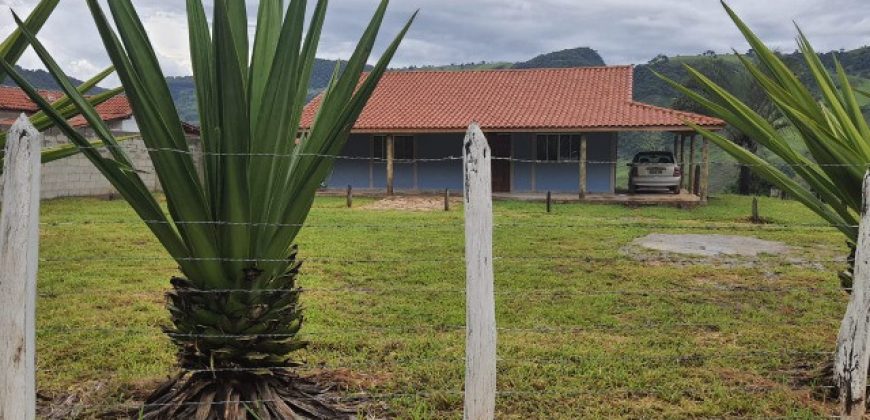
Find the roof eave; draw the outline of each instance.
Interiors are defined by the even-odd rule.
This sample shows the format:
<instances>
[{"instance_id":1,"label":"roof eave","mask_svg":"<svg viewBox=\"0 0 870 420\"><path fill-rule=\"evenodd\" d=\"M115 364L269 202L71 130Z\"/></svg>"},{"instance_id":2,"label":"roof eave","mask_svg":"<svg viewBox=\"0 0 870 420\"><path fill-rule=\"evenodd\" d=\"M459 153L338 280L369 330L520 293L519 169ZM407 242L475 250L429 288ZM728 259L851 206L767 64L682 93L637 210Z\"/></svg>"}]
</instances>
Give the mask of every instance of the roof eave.
<instances>
[{"instance_id":1,"label":"roof eave","mask_svg":"<svg viewBox=\"0 0 870 420\"><path fill-rule=\"evenodd\" d=\"M488 132L509 133L526 133L530 132L553 133L589 133L612 132L677 132L686 133L696 131L690 127L685 125L650 125L646 126L612 126L590 127L492 127L482 126L483 130ZM454 127L425 127L403 128L385 128L376 127L372 128L355 128L351 130L351 134L409 134L432 133L465 133L468 128ZM712 131L719 131L724 129L726 125L712 124L703 124L699 126ZM302 130L308 130L310 127L303 127Z\"/></svg>"}]
</instances>

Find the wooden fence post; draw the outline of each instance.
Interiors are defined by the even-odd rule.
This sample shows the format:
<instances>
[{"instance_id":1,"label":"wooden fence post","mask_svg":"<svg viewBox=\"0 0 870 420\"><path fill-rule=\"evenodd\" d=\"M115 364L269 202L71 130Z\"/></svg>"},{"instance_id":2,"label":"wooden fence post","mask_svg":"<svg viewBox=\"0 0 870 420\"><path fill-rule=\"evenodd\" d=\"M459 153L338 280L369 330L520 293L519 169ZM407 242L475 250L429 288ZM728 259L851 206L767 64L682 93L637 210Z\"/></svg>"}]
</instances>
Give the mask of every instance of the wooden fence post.
<instances>
[{"instance_id":1,"label":"wooden fence post","mask_svg":"<svg viewBox=\"0 0 870 420\"><path fill-rule=\"evenodd\" d=\"M759 204L758 197L753 197L751 215L751 219L752 223L756 224L760 224L761 223L761 219L759 211Z\"/></svg>"},{"instance_id":2,"label":"wooden fence post","mask_svg":"<svg viewBox=\"0 0 870 420\"><path fill-rule=\"evenodd\" d=\"M552 210L552 192L548 190L546 197L546 212L551 214Z\"/></svg>"},{"instance_id":3,"label":"wooden fence post","mask_svg":"<svg viewBox=\"0 0 870 420\"><path fill-rule=\"evenodd\" d=\"M347 192L347 200L346 202L349 209L353 207L353 190L352 185L348 185Z\"/></svg>"},{"instance_id":4,"label":"wooden fence post","mask_svg":"<svg viewBox=\"0 0 870 420\"><path fill-rule=\"evenodd\" d=\"M467 282L466 303L466 362L464 416L465 420L494 420L496 389L496 348L497 334L495 312L493 256L492 245L493 223L491 153L487 140L477 123L471 123L463 143L464 165L464 186Z\"/></svg>"},{"instance_id":5,"label":"wooden fence post","mask_svg":"<svg viewBox=\"0 0 870 420\"><path fill-rule=\"evenodd\" d=\"M7 139L0 226L0 307L0 331L4 335L0 341L0 420L30 420L36 417L35 356L35 316L39 229L41 150L42 137L23 114L10 129Z\"/></svg>"},{"instance_id":6,"label":"wooden fence post","mask_svg":"<svg viewBox=\"0 0 870 420\"><path fill-rule=\"evenodd\" d=\"M835 380L839 388L842 419L862 419L866 409L866 403L868 364L870 364L870 210L870 172L864 177L863 192L863 201L853 276L852 292L845 316L841 325L838 337L834 369Z\"/></svg>"},{"instance_id":7,"label":"wooden fence post","mask_svg":"<svg viewBox=\"0 0 870 420\"><path fill-rule=\"evenodd\" d=\"M450 209L450 191L448 187L444 192L444 211L449 213Z\"/></svg>"}]
</instances>

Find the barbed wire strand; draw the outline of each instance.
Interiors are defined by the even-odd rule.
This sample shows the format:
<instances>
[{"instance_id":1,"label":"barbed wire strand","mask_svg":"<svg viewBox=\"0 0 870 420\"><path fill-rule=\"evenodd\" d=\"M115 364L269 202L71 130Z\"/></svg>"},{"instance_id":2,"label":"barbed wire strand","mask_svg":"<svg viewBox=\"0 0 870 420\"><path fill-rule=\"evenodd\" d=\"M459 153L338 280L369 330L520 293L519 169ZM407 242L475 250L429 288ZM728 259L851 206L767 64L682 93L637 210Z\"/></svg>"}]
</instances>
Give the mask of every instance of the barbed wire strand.
<instances>
[{"instance_id":1,"label":"barbed wire strand","mask_svg":"<svg viewBox=\"0 0 870 420\"><path fill-rule=\"evenodd\" d=\"M303 152L297 153L240 153L208 152L197 150L174 148L161 148L139 147L132 146L133 148L151 153L171 153L186 154L194 156L241 157L297 158L304 157L322 158L340 160L362 160L383 163L388 162L387 158L368 156L358 156L334 154L307 153ZM746 164L735 161L708 161L707 165L728 165L748 167L759 166L802 167L859 167L866 168L870 167L870 163L865 164L835 163L818 163L814 162L803 164L776 163L767 165L757 164ZM491 160L506 161L518 163L557 164L579 164L583 161L577 159L528 159L508 157L500 157L492 156ZM405 163L463 161L463 157L452 155L443 157L433 158L393 159L393 163ZM614 164L628 164L633 162L627 160L585 160L587 164L593 165ZM115 148L129 149L130 145L102 145L78 147L78 149L93 149L97 150ZM689 166L689 161L677 161L670 164ZM694 165L704 165L702 161L695 161Z\"/></svg>"},{"instance_id":2,"label":"barbed wire strand","mask_svg":"<svg viewBox=\"0 0 870 420\"><path fill-rule=\"evenodd\" d=\"M95 290L91 289L74 291L41 291L39 297L57 297L82 296L91 297L95 295L133 297L161 297L168 292L180 295L216 295L247 294L251 295L289 293L321 293L400 294L406 293L419 294L466 294L466 288L397 287L395 284L381 285L390 289L378 290L367 287L301 287L293 289L226 289L198 290L170 289L147 292L134 292L122 290ZM681 294L758 294L766 293L777 294L800 293L830 293L851 292L852 288L824 288L795 286L791 287L766 288L744 287L696 288L682 288L634 290L591 290L569 289L495 289L494 294L498 296L516 296L522 299L532 295L549 295L585 297L616 296L669 297Z\"/></svg>"},{"instance_id":3,"label":"barbed wire strand","mask_svg":"<svg viewBox=\"0 0 870 420\"><path fill-rule=\"evenodd\" d=\"M496 222L493 228L571 229L616 228L680 229L719 230L786 231L806 229L813 230L821 230L832 229L840 227L855 228L860 226L847 224L785 224L773 223L753 224L749 221L741 223L702 223L692 221L693 224L663 223L608 222L604 220L591 220L587 223L568 223L560 224L544 223ZM363 229L403 230L417 229L461 230L464 225L456 224L355 224L351 223L341 224L297 224L242 222L202 221L135 220L125 221L107 221L85 220L76 221L40 222L42 226L121 225L176 225L180 226L191 225L260 227L286 227L324 229L348 229L352 228Z\"/></svg>"}]
</instances>

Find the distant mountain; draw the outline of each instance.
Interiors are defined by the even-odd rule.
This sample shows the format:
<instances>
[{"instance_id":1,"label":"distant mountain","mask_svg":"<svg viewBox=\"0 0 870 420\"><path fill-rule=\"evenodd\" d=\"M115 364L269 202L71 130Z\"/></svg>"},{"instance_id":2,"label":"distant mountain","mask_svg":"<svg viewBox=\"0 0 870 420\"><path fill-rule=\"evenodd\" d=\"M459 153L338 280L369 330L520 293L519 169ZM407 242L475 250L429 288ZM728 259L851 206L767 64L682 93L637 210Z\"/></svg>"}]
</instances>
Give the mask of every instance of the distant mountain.
<instances>
[{"instance_id":1,"label":"distant mountain","mask_svg":"<svg viewBox=\"0 0 870 420\"><path fill-rule=\"evenodd\" d=\"M432 65L424 66L409 66L401 70L426 70L449 71L474 70L513 69L558 68L601 66L606 64L597 51L587 47L580 48L570 49L540 55L528 61L514 63L501 61L491 62L486 61L436 66Z\"/></svg>"},{"instance_id":2,"label":"distant mountain","mask_svg":"<svg viewBox=\"0 0 870 420\"><path fill-rule=\"evenodd\" d=\"M661 106L671 106L678 94L652 72L655 71L677 81L685 81L689 77L684 65L689 65L703 72L712 66L738 69L742 65L735 54L715 54L708 52L700 55L668 57L661 54L647 63L635 66L634 77L634 95L637 100ZM846 51L834 51L820 54L822 61L831 73L834 73L834 55L840 62L849 76L850 84L863 91L870 91L870 46ZM794 52L780 55L783 60L806 85L815 88L815 84L801 54ZM861 95L857 98L866 114L870 118L870 99Z\"/></svg>"},{"instance_id":3,"label":"distant mountain","mask_svg":"<svg viewBox=\"0 0 870 420\"><path fill-rule=\"evenodd\" d=\"M46 70L34 70L26 69L16 66L17 71L27 80L37 88L39 89L52 90L60 90L60 86L55 81L51 75ZM1 84L4 86L17 86L9 77ZM78 85L84 82L74 78L70 78L74 85ZM99 92L104 89L96 88L92 92Z\"/></svg>"},{"instance_id":4,"label":"distant mountain","mask_svg":"<svg viewBox=\"0 0 870 420\"><path fill-rule=\"evenodd\" d=\"M597 51L586 47L570 49L540 55L528 61L514 64L513 68L518 69L545 68L562 68L581 67L602 66L606 65L604 61Z\"/></svg>"},{"instance_id":5,"label":"distant mountain","mask_svg":"<svg viewBox=\"0 0 870 420\"><path fill-rule=\"evenodd\" d=\"M199 121L194 80L192 76L183 76L181 77L168 77L167 82L180 116L185 121L194 123ZM311 79L308 91L308 98L309 100L324 90L328 84L339 61L334 60L316 59L314 65ZM347 62L341 62L341 68L343 69ZM372 69L368 66L367 70Z\"/></svg>"},{"instance_id":6,"label":"distant mountain","mask_svg":"<svg viewBox=\"0 0 870 420\"><path fill-rule=\"evenodd\" d=\"M479 70L509 69L513 67L515 63L507 62L494 62L480 61L482 62L463 63L457 64L441 65L411 66L399 69L402 70L422 70L445 71Z\"/></svg>"}]
</instances>

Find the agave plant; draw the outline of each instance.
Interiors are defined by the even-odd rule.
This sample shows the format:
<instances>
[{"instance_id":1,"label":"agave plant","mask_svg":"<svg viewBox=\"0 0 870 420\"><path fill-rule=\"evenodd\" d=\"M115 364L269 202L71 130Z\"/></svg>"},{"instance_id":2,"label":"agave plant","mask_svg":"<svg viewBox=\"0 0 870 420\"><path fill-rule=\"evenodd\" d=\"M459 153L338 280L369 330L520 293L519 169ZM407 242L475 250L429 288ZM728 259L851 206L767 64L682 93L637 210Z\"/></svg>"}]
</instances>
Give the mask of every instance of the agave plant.
<instances>
[{"instance_id":1,"label":"agave plant","mask_svg":"<svg viewBox=\"0 0 870 420\"><path fill-rule=\"evenodd\" d=\"M842 66L835 60L835 77L829 73L805 36L798 27L798 46L816 85L820 98L792 72L786 64L754 34L748 26L723 2L723 6L756 53L754 61L735 52L742 64L797 134L810 156L804 156L776 125L698 71L687 66L689 74L705 92L700 93L660 75L669 84L766 148L785 162L805 184L800 183L771 163L735 144L719 134L687 122L702 135L815 212L843 233L852 249L849 269L840 275L844 287L851 287L851 276L858 231L858 217L862 200L862 181L870 161L870 128L861 111L856 95Z\"/></svg>"},{"instance_id":2,"label":"agave plant","mask_svg":"<svg viewBox=\"0 0 870 420\"><path fill-rule=\"evenodd\" d=\"M333 158L345 144L351 128L375 88L413 20L413 15L368 74L363 74L389 3L382 1L342 73L337 70L323 95L322 105L310 129L300 133L300 119L327 8L327 0L318 0L304 32L307 0L260 0L256 32L250 48L245 0L215 0L211 30L201 0L187 0L192 63L200 112L204 168L200 176L155 53L131 0L108 1L113 27L98 0L86 2L129 99L167 201L168 215L145 186L122 149L91 106L73 86L40 42L23 25L21 29L49 71L111 152L105 157L95 150L5 62L0 63L126 199L179 266L182 275L172 279L167 303L173 325L164 330L178 349L178 361L183 371L153 393L143 408L144 418L307 418L340 417L344 413L322 395L317 386L293 374L291 353L306 346L297 336L303 321L296 279L300 266L294 241L308 215L318 188L333 166Z\"/></svg>"},{"instance_id":3,"label":"agave plant","mask_svg":"<svg viewBox=\"0 0 870 420\"><path fill-rule=\"evenodd\" d=\"M21 29L17 29L0 44L0 56L8 63L14 65L18 61L29 44ZM59 0L42 0L37 5L26 20L24 25L32 33L38 33L58 5ZM42 151L42 162L46 163L74 155L78 153L78 149L73 145L64 145ZM72 104L68 96L64 96L51 104L64 118L71 118L78 115L78 111ZM81 94L86 94L113 72L113 68L108 68L82 84L77 88ZM123 88L116 88L93 96L87 99L94 107L116 96L122 92ZM33 115L30 120L37 130L42 131L51 128L54 124L44 113L40 112ZM3 171L7 132L2 132L0 136L0 175ZM0 80L4 80L7 75L5 71L0 71ZM94 142L92 146L99 147L102 143Z\"/></svg>"}]
</instances>

